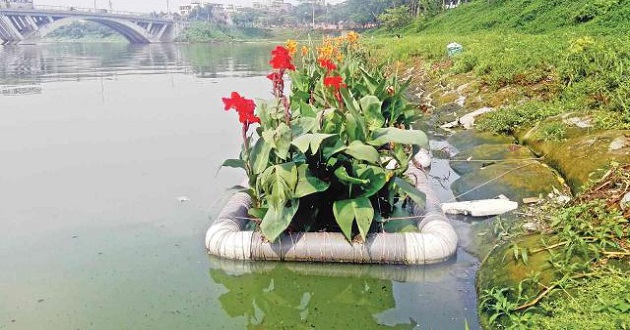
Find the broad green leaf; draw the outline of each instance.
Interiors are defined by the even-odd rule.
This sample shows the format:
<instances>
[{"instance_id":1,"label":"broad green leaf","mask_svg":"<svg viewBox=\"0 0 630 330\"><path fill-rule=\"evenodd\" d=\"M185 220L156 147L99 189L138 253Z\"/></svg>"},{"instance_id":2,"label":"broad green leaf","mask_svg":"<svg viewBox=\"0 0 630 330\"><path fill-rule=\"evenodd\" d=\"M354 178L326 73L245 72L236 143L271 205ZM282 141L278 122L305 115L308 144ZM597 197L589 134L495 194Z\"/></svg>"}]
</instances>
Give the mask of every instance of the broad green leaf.
<instances>
[{"instance_id":1,"label":"broad green leaf","mask_svg":"<svg viewBox=\"0 0 630 330\"><path fill-rule=\"evenodd\" d=\"M270 206L263 219L260 226L263 235L270 241L274 242L277 238L290 224L299 207L299 199L293 199L286 202L278 207Z\"/></svg>"},{"instance_id":2,"label":"broad green leaf","mask_svg":"<svg viewBox=\"0 0 630 330\"><path fill-rule=\"evenodd\" d=\"M260 138L257 141L254 147L251 152L251 159L253 159L253 170L252 168L254 174L259 174L266 170L269 162L269 158L272 148L270 144L266 143L264 139Z\"/></svg>"},{"instance_id":3,"label":"broad green leaf","mask_svg":"<svg viewBox=\"0 0 630 330\"><path fill-rule=\"evenodd\" d=\"M221 167L225 167L238 168L246 169L246 164L244 160L240 159L227 159L222 163ZM217 169L217 174L220 169L220 167L218 171Z\"/></svg>"},{"instance_id":4,"label":"broad green leaf","mask_svg":"<svg viewBox=\"0 0 630 330\"><path fill-rule=\"evenodd\" d=\"M361 121L356 116L351 113L346 113L346 132L350 141L354 141L357 140L361 141L365 140L366 133Z\"/></svg>"},{"instance_id":5,"label":"broad green leaf","mask_svg":"<svg viewBox=\"0 0 630 330\"><path fill-rule=\"evenodd\" d=\"M253 217L259 219L263 219L268 210L268 208L251 208L248 210L248 214Z\"/></svg>"},{"instance_id":6,"label":"broad green leaf","mask_svg":"<svg viewBox=\"0 0 630 330\"><path fill-rule=\"evenodd\" d=\"M361 70L364 81L369 90L370 94L375 94L377 89L378 85L377 81L370 75L368 71L361 67Z\"/></svg>"},{"instance_id":7,"label":"broad green leaf","mask_svg":"<svg viewBox=\"0 0 630 330\"><path fill-rule=\"evenodd\" d=\"M355 115L359 113L359 106L358 102L354 99L349 90L345 88L340 90L340 94L341 94L345 105L349 111Z\"/></svg>"},{"instance_id":8,"label":"broad green leaf","mask_svg":"<svg viewBox=\"0 0 630 330\"><path fill-rule=\"evenodd\" d=\"M300 198L317 192L321 192L327 190L331 183L325 182L314 176L310 174L307 164L303 164L297 167L298 175L298 180L297 185L295 189L294 196L296 198Z\"/></svg>"},{"instance_id":9,"label":"broad green leaf","mask_svg":"<svg viewBox=\"0 0 630 330\"><path fill-rule=\"evenodd\" d=\"M378 164L380 161L380 156L377 150L373 146L366 145L359 141L353 141L344 151L344 153L355 158L355 159L367 161L373 164Z\"/></svg>"},{"instance_id":10,"label":"broad green leaf","mask_svg":"<svg viewBox=\"0 0 630 330\"><path fill-rule=\"evenodd\" d=\"M301 100L300 102L299 109L301 116L304 117L315 118L317 114L317 112L315 108L311 105Z\"/></svg>"},{"instance_id":11,"label":"broad green leaf","mask_svg":"<svg viewBox=\"0 0 630 330\"><path fill-rule=\"evenodd\" d=\"M403 179L399 177L394 177L394 181L398 187L420 207L424 208L426 204L426 195L422 192L417 189L412 185Z\"/></svg>"},{"instance_id":12,"label":"broad green leaf","mask_svg":"<svg viewBox=\"0 0 630 330\"><path fill-rule=\"evenodd\" d=\"M262 185L264 191L269 205L277 208L284 204L288 200L293 198L293 193L297 184L298 179L297 176L297 168L294 162L287 163L276 165L269 168L261 175Z\"/></svg>"},{"instance_id":13,"label":"broad green leaf","mask_svg":"<svg viewBox=\"0 0 630 330\"><path fill-rule=\"evenodd\" d=\"M345 150L346 149L346 145L339 139L331 139L322 145L322 148L324 159L328 159L336 154L341 152ZM334 144L330 142L334 141Z\"/></svg>"},{"instance_id":14,"label":"broad green leaf","mask_svg":"<svg viewBox=\"0 0 630 330\"><path fill-rule=\"evenodd\" d=\"M318 125L318 121L316 118L308 117L302 117L291 120L291 131L293 136L296 137L312 132Z\"/></svg>"},{"instance_id":15,"label":"broad green leaf","mask_svg":"<svg viewBox=\"0 0 630 330\"><path fill-rule=\"evenodd\" d=\"M374 166L368 166L364 165L359 167L356 171L359 178L369 180L369 183L361 186L362 191L364 192L360 195L363 197L371 197L383 188L387 181L386 173L384 169Z\"/></svg>"},{"instance_id":16,"label":"broad green leaf","mask_svg":"<svg viewBox=\"0 0 630 330\"><path fill-rule=\"evenodd\" d=\"M364 242L374 217L374 210L369 199L364 197L354 199L335 201L333 205L333 212L336 220L346 238L350 241L352 240L352 227L354 222L356 222L361 236Z\"/></svg>"},{"instance_id":17,"label":"broad green leaf","mask_svg":"<svg viewBox=\"0 0 630 330\"><path fill-rule=\"evenodd\" d=\"M342 114L337 110L330 111L326 110L322 111L318 114L318 119L321 126L319 132L330 134L340 134L345 127L345 115Z\"/></svg>"},{"instance_id":18,"label":"broad green leaf","mask_svg":"<svg viewBox=\"0 0 630 330\"><path fill-rule=\"evenodd\" d=\"M305 134L296 138L291 143L298 148L301 152L306 153L310 149L312 154L316 154L319 149L322 142L326 139L335 135L333 134L312 133L314 134Z\"/></svg>"},{"instance_id":19,"label":"broad green leaf","mask_svg":"<svg viewBox=\"0 0 630 330\"><path fill-rule=\"evenodd\" d=\"M368 143L375 146L380 146L391 142L396 143L415 145L418 145L428 149L428 138L424 132L417 130L405 130L392 127L387 128L379 128L373 131L372 138Z\"/></svg>"},{"instance_id":20,"label":"broad green leaf","mask_svg":"<svg viewBox=\"0 0 630 330\"><path fill-rule=\"evenodd\" d=\"M360 101L361 108L366 122L367 128L371 131L382 127L385 123L385 119L381 112L381 108L382 104L377 97L372 95L364 96Z\"/></svg>"},{"instance_id":21,"label":"broad green leaf","mask_svg":"<svg viewBox=\"0 0 630 330\"><path fill-rule=\"evenodd\" d=\"M291 128L282 121L275 130L271 131L263 131L262 136L265 141L273 147L276 151L276 155L283 160L287 159L291 143Z\"/></svg>"},{"instance_id":22,"label":"broad green leaf","mask_svg":"<svg viewBox=\"0 0 630 330\"><path fill-rule=\"evenodd\" d=\"M345 182L352 184L357 184L361 185L370 183L368 179L362 179L350 176L345 167L341 166L335 170L334 173L335 175L340 181Z\"/></svg>"}]
</instances>

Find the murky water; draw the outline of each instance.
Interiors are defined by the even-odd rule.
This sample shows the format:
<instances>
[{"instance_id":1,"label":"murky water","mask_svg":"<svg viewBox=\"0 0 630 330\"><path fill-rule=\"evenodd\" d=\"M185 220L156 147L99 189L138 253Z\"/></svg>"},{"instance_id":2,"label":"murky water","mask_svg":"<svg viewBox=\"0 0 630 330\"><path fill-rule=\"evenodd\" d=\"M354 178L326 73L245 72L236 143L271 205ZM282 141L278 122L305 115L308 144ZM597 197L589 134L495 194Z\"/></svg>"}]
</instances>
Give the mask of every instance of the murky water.
<instances>
[{"instance_id":1,"label":"murky water","mask_svg":"<svg viewBox=\"0 0 630 330\"><path fill-rule=\"evenodd\" d=\"M466 321L472 330L478 327L475 305L474 276L479 261L460 249L456 258L442 265L421 267L247 263L231 262L207 257L202 239L211 221L207 215L215 213L228 194L229 187L241 181L242 173L227 168L216 174L222 160L237 156L240 143L236 113L222 110L221 98L234 90L255 98L269 98L269 82L264 78L270 45L166 45L134 46L123 44L65 44L0 48L0 329L370 329L374 328L463 329ZM180 195L190 199L180 203Z\"/></svg>"}]
</instances>

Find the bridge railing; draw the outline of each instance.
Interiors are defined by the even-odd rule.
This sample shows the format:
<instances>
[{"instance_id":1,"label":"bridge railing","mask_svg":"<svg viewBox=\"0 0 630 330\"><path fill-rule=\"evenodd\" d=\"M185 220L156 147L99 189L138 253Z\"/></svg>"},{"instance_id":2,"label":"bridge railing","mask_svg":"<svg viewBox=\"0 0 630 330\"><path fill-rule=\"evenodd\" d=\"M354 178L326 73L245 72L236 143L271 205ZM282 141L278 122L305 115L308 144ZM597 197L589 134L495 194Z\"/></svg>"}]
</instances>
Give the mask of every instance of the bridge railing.
<instances>
[{"instance_id":1,"label":"bridge railing","mask_svg":"<svg viewBox=\"0 0 630 330\"><path fill-rule=\"evenodd\" d=\"M151 17L151 15L146 13L133 12L123 11L115 11L107 9L99 8L90 8L76 7L58 6L40 5L36 5L35 8L37 10L54 11L73 12L87 13L94 14L102 14L121 15L126 16L147 17Z\"/></svg>"},{"instance_id":2,"label":"bridge railing","mask_svg":"<svg viewBox=\"0 0 630 330\"><path fill-rule=\"evenodd\" d=\"M0 8L0 11L6 11L22 13L44 12L55 12L68 15L73 13L76 15L86 14L84 15L107 16L117 16L129 18L142 18L144 19L168 22L185 23L181 18L170 15L160 15L145 13L122 11L116 11L107 9L99 8L74 7L42 5L37 5L29 9L25 8Z\"/></svg>"}]
</instances>

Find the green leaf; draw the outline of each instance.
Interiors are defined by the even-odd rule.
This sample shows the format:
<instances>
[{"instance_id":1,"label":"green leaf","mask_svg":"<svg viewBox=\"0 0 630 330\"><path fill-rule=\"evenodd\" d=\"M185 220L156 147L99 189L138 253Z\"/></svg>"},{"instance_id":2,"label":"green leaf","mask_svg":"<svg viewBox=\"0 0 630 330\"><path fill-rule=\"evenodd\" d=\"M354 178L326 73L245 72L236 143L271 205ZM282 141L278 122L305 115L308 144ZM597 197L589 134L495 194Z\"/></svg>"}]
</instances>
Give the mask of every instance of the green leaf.
<instances>
[{"instance_id":1,"label":"green leaf","mask_svg":"<svg viewBox=\"0 0 630 330\"><path fill-rule=\"evenodd\" d=\"M291 120L291 130L294 137L297 137L307 133L313 132L313 130L317 127L319 122L316 118L308 117L302 117Z\"/></svg>"},{"instance_id":2,"label":"green leaf","mask_svg":"<svg viewBox=\"0 0 630 330\"><path fill-rule=\"evenodd\" d=\"M331 183L325 182L314 176L310 174L307 164L303 164L297 167L298 175L298 180L297 185L295 189L294 196L296 198L300 198L314 193L321 192L327 190Z\"/></svg>"},{"instance_id":3,"label":"green leaf","mask_svg":"<svg viewBox=\"0 0 630 330\"><path fill-rule=\"evenodd\" d=\"M359 103L353 97L350 93L348 89L342 89L341 92L342 97L349 113L353 116L355 121L360 129L365 133L366 128L363 116L359 111L360 107Z\"/></svg>"},{"instance_id":4,"label":"green leaf","mask_svg":"<svg viewBox=\"0 0 630 330\"><path fill-rule=\"evenodd\" d=\"M365 140L366 131L362 123L362 120L358 119L358 117L351 113L346 113L346 132L350 141L360 140L361 141Z\"/></svg>"},{"instance_id":5,"label":"green leaf","mask_svg":"<svg viewBox=\"0 0 630 330\"><path fill-rule=\"evenodd\" d=\"M291 128L282 121L275 130L271 131L263 131L262 136L265 141L273 147L276 151L276 155L283 160L287 159L291 143Z\"/></svg>"},{"instance_id":6,"label":"green leaf","mask_svg":"<svg viewBox=\"0 0 630 330\"><path fill-rule=\"evenodd\" d=\"M222 164L220 168L217 170L217 174L221 167L239 168L246 169L246 164L244 160L240 159L226 159Z\"/></svg>"},{"instance_id":7,"label":"green leaf","mask_svg":"<svg viewBox=\"0 0 630 330\"><path fill-rule=\"evenodd\" d=\"M385 119L382 114L381 109L382 104L377 97L372 95L364 96L360 101L360 105L364 115L366 122L367 128L371 131L382 127L385 123Z\"/></svg>"},{"instance_id":8,"label":"green leaf","mask_svg":"<svg viewBox=\"0 0 630 330\"><path fill-rule=\"evenodd\" d=\"M277 208L284 204L288 200L293 198L293 193L297 184L298 179L297 174L297 168L295 163L289 162L269 167L260 177L262 187L266 195L266 198L269 205Z\"/></svg>"},{"instance_id":9,"label":"green leaf","mask_svg":"<svg viewBox=\"0 0 630 330\"><path fill-rule=\"evenodd\" d=\"M399 177L395 177L394 180L395 184L410 198L420 207L424 208L426 204L426 195L422 192L417 189L412 185L403 179Z\"/></svg>"},{"instance_id":10,"label":"green leaf","mask_svg":"<svg viewBox=\"0 0 630 330\"><path fill-rule=\"evenodd\" d=\"M251 159L253 159L253 173L257 174L261 173L267 169L269 161L269 157L272 149L271 145L265 142L265 140L261 138L262 139L258 139L254 147L251 152Z\"/></svg>"},{"instance_id":11,"label":"green leaf","mask_svg":"<svg viewBox=\"0 0 630 330\"><path fill-rule=\"evenodd\" d=\"M360 195L363 197L369 197L375 194L383 188L387 181L386 174L385 170L379 167L373 166L369 166L363 165L358 168L356 172L360 179L365 179L370 180L368 184L361 186L362 191L364 192Z\"/></svg>"},{"instance_id":12,"label":"green leaf","mask_svg":"<svg viewBox=\"0 0 630 330\"><path fill-rule=\"evenodd\" d=\"M352 184L357 184L361 185L370 183L368 179L361 179L354 177L350 176L345 167L342 166L338 168L334 171L335 176L340 180L340 181L345 182Z\"/></svg>"},{"instance_id":13,"label":"green leaf","mask_svg":"<svg viewBox=\"0 0 630 330\"><path fill-rule=\"evenodd\" d=\"M369 90L370 94L375 94L379 85L377 81L370 75L368 71L361 67L361 70L364 81Z\"/></svg>"},{"instance_id":14,"label":"green leaf","mask_svg":"<svg viewBox=\"0 0 630 330\"><path fill-rule=\"evenodd\" d=\"M310 149L313 155L319 150L321 143L326 139L336 135L332 134L311 133L313 134L305 134L294 139L291 143L298 148L301 152L306 153Z\"/></svg>"},{"instance_id":15,"label":"green leaf","mask_svg":"<svg viewBox=\"0 0 630 330\"><path fill-rule=\"evenodd\" d=\"M264 236L270 241L274 242L277 238L290 224L299 207L299 199L293 199L278 207L270 206L261 223L260 228Z\"/></svg>"},{"instance_id":16,"label":"green leaf","mask_svg":"<svg viewBox=\"0 0 630 330\"><path fill-rule=\"evenodd\" d=\"M301 100L299 108L300 110L300 114L304 117L310 117L315 118L317 114L317 110L313 107L313 105L307 103Z\"/></svg>"},{"instance_id":17,"label":"green leaf","mask_svg":"<svg viewBox=\"0 0 630 330\"><path fill-rule=\"evenodd\" d=\"M372 138L368 143L375 146L380 146L391 142L404 144L417 145L428 149L428 138L424 132L417 130L405 130L392 127L387 128L378 128L373 131Z\"/></svg>"},{"instance_id":18,"label":"green leaf","mask_svg":"<svg viewBox=\"0 0 630 330\"><path fill-rule=\"evenodd\" d=\"M248 210L248 214L254 218L261 219L263 219L268 210L268 208L251 208Z\"/></svg>"},{"instance_id":19,"label":"green leaf","mask_svg":"<svg viewBox=\"0 0 630 330\"><path fill-rule=\"evenodd\" d=\"M367 161L373 164L378 164L380 161L380 156L378 152L374 147L364 144L360 141L353 141L344 151L344 153L355 158L355 159Z\"/></svg>"},{"instance_id":20,"label":"green leaf","mask_svg":"<svg viewBox=\"0 0 630 330\"><path fill-rule=\"evenodd\" d=\"M374 217L374 210L369 199L364 197L354 199L335 201L333 205L333 212L336 220L346 238L350 241L352 240L352 227L354 222L356 222L360 234L364 242Z\"/></svg>"},{"instance_id":21,"label":"green leaf","mask_svg":"<svg viewBox=\"0 0 630 330\"><path fill-rule=\"evenodd\" d=\"M341 152L345 150L346 149L346 145L339 139L331 140L332 141L334 141L334 144L327 142L322 145L322 148L324 159L328 159L336 154Z\"/></svg>"}]
</instances>

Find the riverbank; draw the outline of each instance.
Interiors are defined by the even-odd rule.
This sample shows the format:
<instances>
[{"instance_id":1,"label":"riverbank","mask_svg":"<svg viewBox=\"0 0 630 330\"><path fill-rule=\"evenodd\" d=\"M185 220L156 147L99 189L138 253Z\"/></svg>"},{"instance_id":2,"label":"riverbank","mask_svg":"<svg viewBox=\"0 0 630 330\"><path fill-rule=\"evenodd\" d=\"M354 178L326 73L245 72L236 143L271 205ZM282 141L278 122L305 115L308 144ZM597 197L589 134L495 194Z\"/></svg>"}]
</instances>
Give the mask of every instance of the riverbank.
<instances>
[{"instance_id":1,"label":"riverbank","mask_svg":"<svg viewBox=\"0 0 630 330\"><path fill-rule=\"evenodd\" d=\"M544 193L527 200L536 204L520 208L516 217L502 218L489 225L496 237L496 245L485 260L479 274L480 317L486 328L507 327L548 328L621 328L630 326L627 313L630 302L630 287L625 276L630 265L628 212L621 210L620 200L628 190L627 165L630 161L630 125L628 65L628 37L610 28L555 28L533 34L515 30L499 33L489 28L461 33L439 34L430 26L451 26L450 31L457 31L457 24L474 25L487 18L471 19L463 23L446 22L444 15L442 22L414 23L400 33L374 38L372 58L389 58L413 79L413 96L420 110L432 115L435 125L456 131L462 129L462 116L481 108L489 108L488 113L475 118L473 131L496 137L504 136L513 150L530 149L534 157L558 172L575 197L567 204L562 192ZM447 56L446 47L451 41L463 45L463 52L451 57ZM459 14L448 14L461 19L461 9Z\"/></svg>"}]
</instances>

